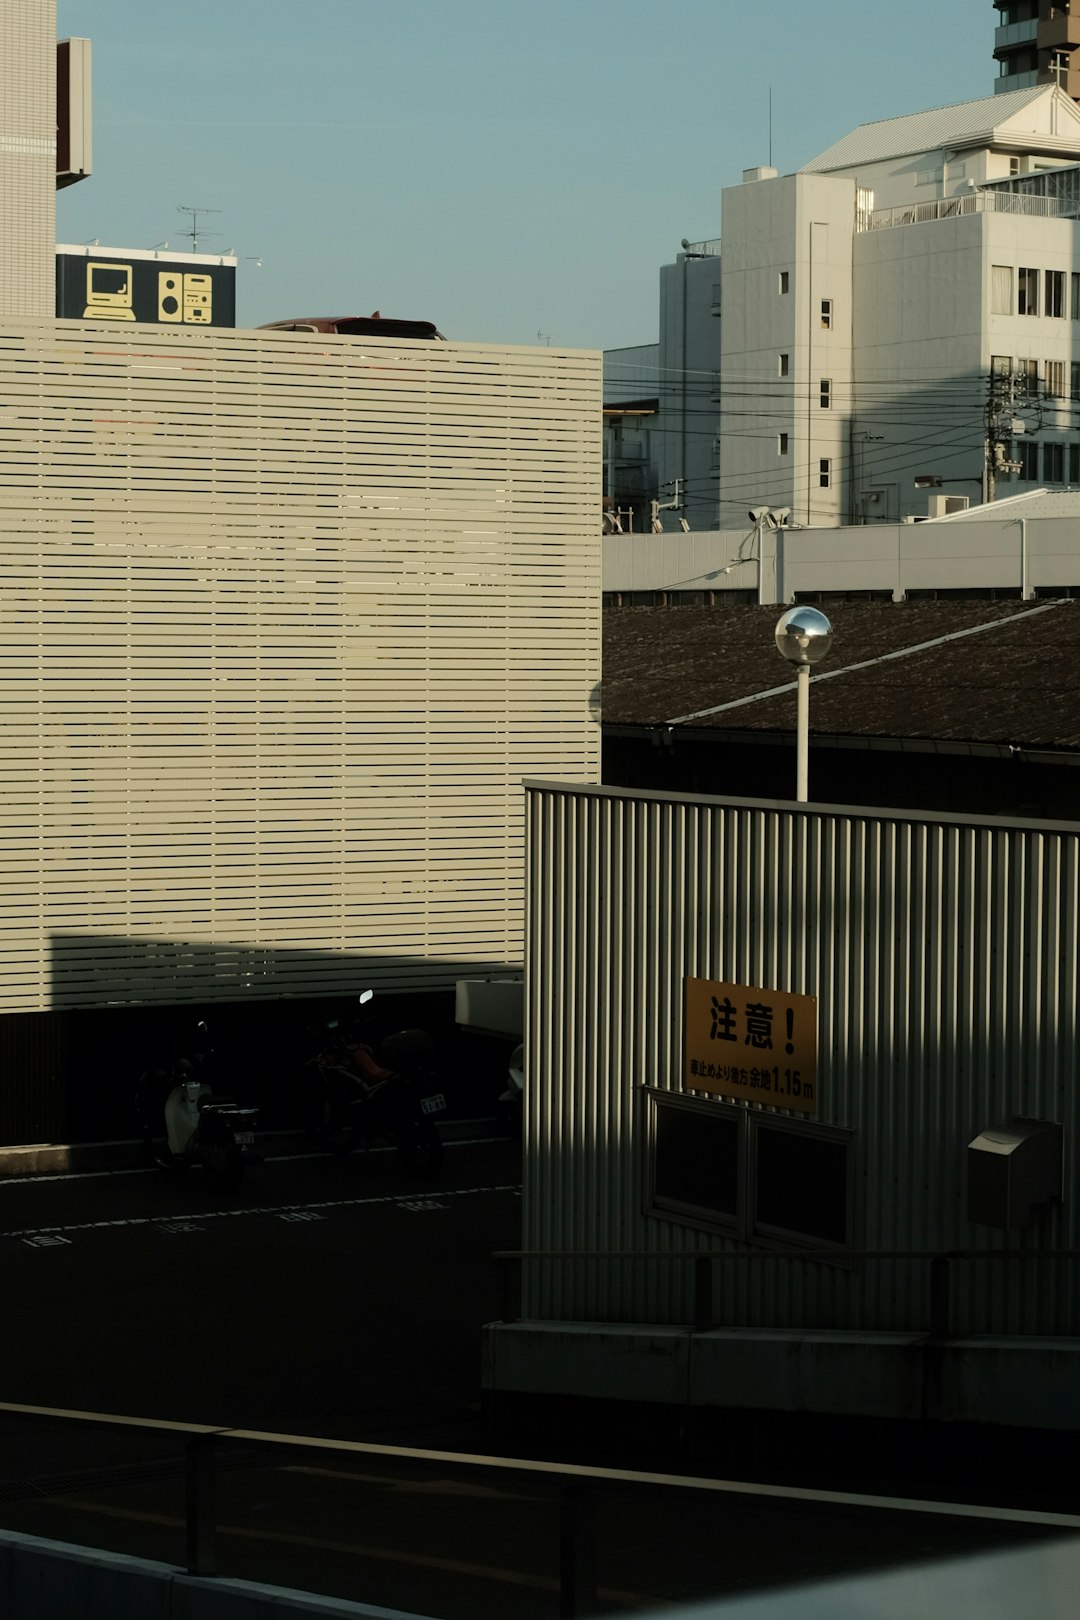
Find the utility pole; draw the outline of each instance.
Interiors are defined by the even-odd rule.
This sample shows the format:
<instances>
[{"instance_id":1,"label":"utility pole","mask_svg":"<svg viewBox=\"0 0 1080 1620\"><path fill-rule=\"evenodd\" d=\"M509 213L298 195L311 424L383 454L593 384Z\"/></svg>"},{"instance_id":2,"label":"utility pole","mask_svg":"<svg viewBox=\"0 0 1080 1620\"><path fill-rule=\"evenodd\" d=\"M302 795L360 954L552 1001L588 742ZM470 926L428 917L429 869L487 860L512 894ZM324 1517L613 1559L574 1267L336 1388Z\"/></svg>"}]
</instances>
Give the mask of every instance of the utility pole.
<instances>
[{"instance_id":1,"label":"utility pole","mask_svg":"<svg viewBox=\"0 0 1080 1620\"><path fill-rule=\"evenodd\" d=\"M651 531L655 534L663 533L663 526L659 515L661 511L672 510L682 513L683 505L681 497L682 480L677 477L674 481L674 499L664 504L654 499L651 503ZM680 526L684 532L689 532L689 525L684 516L680 516Z\"/></svg>"},{"instance_id":2,"label":"utility pole","mask_svg":"<svg viewBox=\"0 0 1080 1620\"><path fill-rule=\"evenodd\" d=\"M984 505L996 500L997 473L1019 470L1019 464L1005 459L1005 442L1012 434L1011 422L1014 412L1015 381L1012 373L991 372L990 376L986 409L986 432L984 441L983 496Z\"/></svg>"}]
</instances>

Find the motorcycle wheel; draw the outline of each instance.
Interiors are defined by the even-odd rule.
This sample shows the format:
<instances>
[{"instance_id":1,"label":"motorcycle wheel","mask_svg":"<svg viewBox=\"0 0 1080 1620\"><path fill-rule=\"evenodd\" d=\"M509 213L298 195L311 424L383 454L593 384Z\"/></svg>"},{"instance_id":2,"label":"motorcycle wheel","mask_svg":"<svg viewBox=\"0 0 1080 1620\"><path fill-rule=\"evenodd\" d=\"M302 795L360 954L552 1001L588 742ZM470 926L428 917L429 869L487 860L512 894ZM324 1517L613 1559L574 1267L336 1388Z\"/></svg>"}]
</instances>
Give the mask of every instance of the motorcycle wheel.
<instances>
[{"instance_id":1,"label":"motorcycle wheel","mask_svg":"<svg viewBox=\"0 0 1080 1620\"><path fill-rule=\"evenodd\" d=\"M172 1153L165 1138L154 1138L146 1137L143 1144L145 1156L150 1164L163 1171L179 1174L189 1171L193 1162L190 1156L179 1156Z\"/></svg>"},{"instance_id":2,"label":"motorcycle wheel","mask_svg":"<svg viewBox=\"0 0 1080 1620\"><path fill-rule=\"evenodd\" d=\"M329 1153L339 1156L347 1155L355 1150L359 1142L359 1137L356 1128L349 1124L320 1126L315 1135L321 1146Z\"/></svg>"},{"instance_id":3,"label":"motorcycle wheel","mask_svg":"<svg viewBox=\"0 0 1080 1620\"><path fill-rule=\"evenodd\" d=\"M321 1109L314 1118L309 1117L306 1134L312 1141L331 1154L343 1156L352 1152L359 1144L359 1133L356 1126L347 1116L342 1109L333 1107L325 1098Z\"/></svg>"},{"instance_id":4,"label":"motorcycle wheel","mask_svg":"<svg viewBox=\"0 0 1080 1620\"><path fill-rule=\"evenodd\" d=\"M231 1193L239 1188L244 1178L245 1166L241 1153L235 1142L231 1141L203 1143L200 1147L198 1161L202 1168L205 1185L223 1193Z\"/></svg>"},{"instance_id":5,"label":"motorcycle wheel","mask_svg":"<svg viewBox=\"0 0 1080 1620\"><path fill-rule=\"evenodd\" d=\"M428 1120L421 1120L414 1127L413 1140L406 1144L398 1144L397 1151L399 1161L407 1171L421 1179L433 1179L442 1167L443 1149L441 1138L435 1125Z\"/></svg>"}]
</instances>

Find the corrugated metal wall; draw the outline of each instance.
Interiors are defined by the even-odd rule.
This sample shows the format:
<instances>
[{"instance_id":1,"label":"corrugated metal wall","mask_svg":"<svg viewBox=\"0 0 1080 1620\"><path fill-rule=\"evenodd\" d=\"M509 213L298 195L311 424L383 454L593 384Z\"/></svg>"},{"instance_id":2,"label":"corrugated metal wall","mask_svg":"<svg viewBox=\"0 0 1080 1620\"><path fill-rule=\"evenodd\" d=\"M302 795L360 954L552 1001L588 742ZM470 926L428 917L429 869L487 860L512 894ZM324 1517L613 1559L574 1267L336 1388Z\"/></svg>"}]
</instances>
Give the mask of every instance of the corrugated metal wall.
<instances>
[{"instance_id":1,"label":"corrugated metal wall","mask_svg":"<svg viewBox=\"0 0 1080 1620\"><path fill-rule=\"evenodd\" d=\"M599 671L600 358L597 354L237 331L195 331L51 321L0 328L0 930L0 1012L149 1001L334 993L363 980L392 987L448 984L461 972L522 959L523 775L595 779L599 737L589 706Z\"/></svg>"},{"instance_id":2,"label":"corrugated metal wall","mask_svg":"<svg viewBox=\"0 0 1080 1620\"><path fill-rule=\"evenodd\" d=\"M1080 1212L1071 1185L1077 1158L1077 1021L1080 971L1080 829L725 801L654 797L532 784L529 791L528 1006L529 1099L526 1132L525 1248L589 1250L642 1249L678 1255L725 1242L642 1214L646 1117L642 1087L681 1091L683 979L692 976L816 995L819 999L819 1120L855 1131L854 1249L1000 1248L1006 1236L966 1222L965 1149L979 1130L1014 1114L1058 1120L1066 1126L1066 1201L1036 1231L1009 1239L1016 1247L1080 1247ZM733 1325L922 1329L926 1325L928 1268L911 1262L848 1267L799 1262L717 1268L721 1321ZM690 1265L530 1262L523 1297L527 1315L553 1319L683 1321L690 1319ZM955 1267L954 1304L962 1329L1080 1332L1080 1291L1075 1267L1001 1267Z\"/></svg>"}]
</instances>

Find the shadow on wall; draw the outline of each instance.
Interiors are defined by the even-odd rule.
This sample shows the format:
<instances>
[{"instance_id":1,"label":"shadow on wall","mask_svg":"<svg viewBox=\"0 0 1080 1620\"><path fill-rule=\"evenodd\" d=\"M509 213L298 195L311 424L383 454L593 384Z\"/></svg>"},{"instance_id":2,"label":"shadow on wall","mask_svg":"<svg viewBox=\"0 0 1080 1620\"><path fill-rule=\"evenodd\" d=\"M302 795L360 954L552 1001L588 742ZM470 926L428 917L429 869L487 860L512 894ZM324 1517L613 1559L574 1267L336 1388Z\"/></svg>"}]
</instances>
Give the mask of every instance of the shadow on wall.
<instances>
[{"instance_id":1,"label":"shadow on wall","mask_svg":"<svg viewBox=\"0 0 1080 1620\"><path fill-rule=\"evenodd\" d=\"M459 1032L454 1020L454 984L458 978L513 973L518 966L500 961L460 961L153 940L83 934L56 934L51 937L52 1011L0 1015L0 1146L127 1139L136 1134L132 1095L138 1074L186 1045L199 1018L209 1023L218 1073L240 1097L258 1102L264 1128L288 1128L296 1123L305 1061L313 1049L313 1025L343 1010L364 987L376 989L372 1028L377 1036L414 1023L430 1030L437 1040L450 1110L461 1116L492 1113L505 1073L507 1043Z\"/></svg>"}]
</instances>

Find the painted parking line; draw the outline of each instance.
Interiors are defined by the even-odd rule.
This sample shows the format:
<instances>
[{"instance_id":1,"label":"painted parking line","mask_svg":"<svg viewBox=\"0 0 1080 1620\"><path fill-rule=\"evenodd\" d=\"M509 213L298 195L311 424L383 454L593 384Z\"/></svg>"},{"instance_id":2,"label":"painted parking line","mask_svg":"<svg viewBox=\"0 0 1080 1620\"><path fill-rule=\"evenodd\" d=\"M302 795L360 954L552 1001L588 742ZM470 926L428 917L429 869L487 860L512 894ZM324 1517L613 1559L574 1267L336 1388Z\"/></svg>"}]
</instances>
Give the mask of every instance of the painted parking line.
<instances>
[{"instance_id":1,"label":"painted parking line","mask_svg":"<svg viewBox=\"0 0 1080 1620\"><path fill-rule=\"evenodd\" d=\"M0 1232L0 1239L18 1240L39 1247L55 1246L55 1240L70 1239L69 1234L127 1228L161 1228L170 1232L200 1230L199 1223L248 1217L271 1216L297 1220L320 1219L321 1212L378 1205L398 1206L413 1212L429 1213L448 1206L447 1200L495 1194L520 1195L520 1183L492 1186L477 1186L461 1189L440 1189L437 1198L418 1199L415 1191L344 1199L200 1211L48 1225ZM53 1239L54 1243L45 1243L42 1239Z\"/></svg>"}]
</instances>

